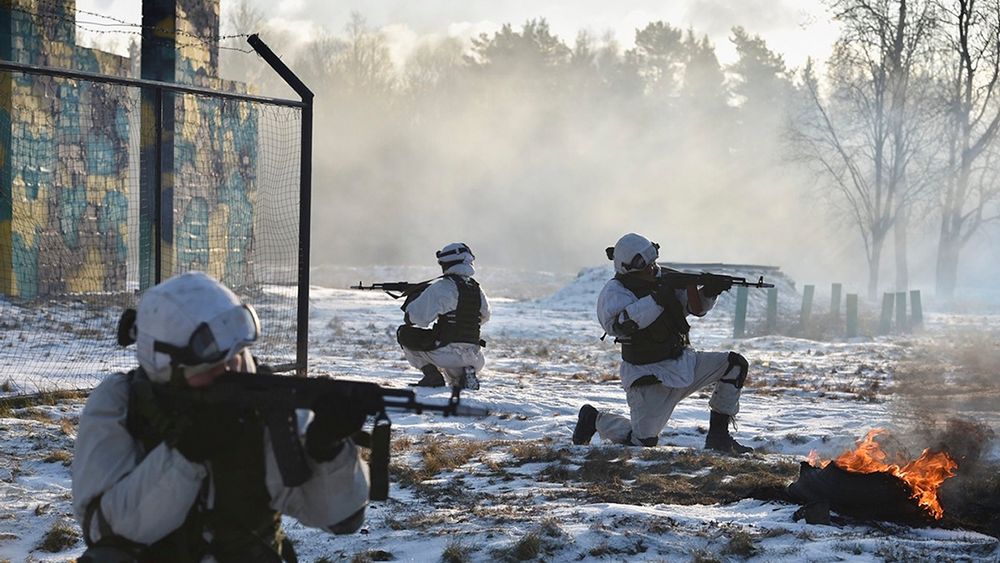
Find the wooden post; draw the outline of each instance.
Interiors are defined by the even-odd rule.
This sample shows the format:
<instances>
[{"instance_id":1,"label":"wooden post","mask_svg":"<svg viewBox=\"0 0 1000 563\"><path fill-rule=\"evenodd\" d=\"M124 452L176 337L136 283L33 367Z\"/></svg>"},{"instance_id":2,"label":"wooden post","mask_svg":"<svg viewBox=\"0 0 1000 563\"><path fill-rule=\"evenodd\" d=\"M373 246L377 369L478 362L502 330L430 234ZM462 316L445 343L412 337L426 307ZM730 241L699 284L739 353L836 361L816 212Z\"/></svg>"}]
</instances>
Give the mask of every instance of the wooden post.
<instances>
[{"instance_id":1,"label":"wooden post","mask_svg":"<svg viewBox=\"0 0 1000 563\"><path fill-rule=\"evenodd\" d=\"M890 333L893 312L894 298L892 293L884 293L882 301L882 307L878 334L882 335Z\"/></svg>"},{"instance_id":2,"label":"wooden post","mask_svg":"<svg viewBox=\"0 0 1000 563\"><path fill-rule=\"evenodd\" d=\"M776 332L777 326L778 298L777 288L768 288L767 293L767 306L766 329L768 334L772 334Z\"/></svg>"},{"instance_id":3,"label":"wooden post","mask_svg":"<svg viewBox=\"0 0 1000 563\"><path fill-rule=\"evenodd\" d=\"M734 333L733 338L743 338L745 335L746 317L748 300L748 287L738 286L736 293L736 307L734 321Z\"/></svg>"},{"instance_id":4,"label":"wooden post","mask_svg":"<svg viewBox=\"0 0 1000 563\"><path fill-rule=\"evenodd\" d=\"M910 290L911 312L911 330L918 330L922 328L923 322L922 308L920 292L919 290Z\"/></svg>"},{"instance_id":5,"label":"wooden post","mask_svg":"<svg viewBox=\"0 0 1000 563\"><path fill-rule=\"evenodd\" d=\"M811 316L812 303L815 289L815 285L805 285L803 292L803 300L800 315L800 324L803 330L807 327Z\"/></svg>"},{"instance_id":6,"label":"wooden post","mask_svg":"<svg viewBox=\"0 0 1000 563\"><path fill-rule=\"evenodd\" d=\"M830 313L833 319L840 319L840 308L842 289L842 283L833 283L831 287L831 298Z\"/></svg>"},{"instance_id":7,"label":"wooden post","mask_svg":"<svg viewBox=\"0 0 1000 563\"><path fill-rule=\"evenodd\" d=\"M896 328L897 332L902 333L908 332L906 309L906 292L897 292L895 295L896 323Z\"/></svg>"},{"instance_id":8,"label":"wooden post","mask_svg":"<svg viewBox=\"0 0 1000 563\"><path fill-rule=\"evenodd\" d=\"M846 294L846 336L849 338L853 338L858 336L858 294Z\"/></svg>"}]
</instances>

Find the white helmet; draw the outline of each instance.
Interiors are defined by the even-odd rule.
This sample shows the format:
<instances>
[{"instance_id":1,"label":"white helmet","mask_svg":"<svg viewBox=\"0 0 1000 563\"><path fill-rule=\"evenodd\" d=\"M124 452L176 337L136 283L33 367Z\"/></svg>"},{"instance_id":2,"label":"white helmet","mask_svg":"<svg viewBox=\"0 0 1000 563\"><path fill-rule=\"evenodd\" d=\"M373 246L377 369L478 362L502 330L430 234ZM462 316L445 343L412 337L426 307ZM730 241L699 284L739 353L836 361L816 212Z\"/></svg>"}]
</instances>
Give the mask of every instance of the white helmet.
<instances>
[{"instance_id":1,"label":"white helmet","mask_svg":"<svg viewBox=\"0 0 1000 563\"><path fill-rule=\"evenodd\" d=\"M457 242L448 244L436 253L438 264L445 268L459 263L464 263L471 264L475 258L470 248L464 243Z\"/></svg>"},{"instance_id":2,"label":"white helmet","mask_svg":"<svg viewBox=\"0 0 1000 563\"><path fill-rule=\"evenodd\" d=\"M169 279L147 290L138 303L136 318L136 354L139 363L153 382L168 382L171 378L173 367L180 368L186 377L202 372L213 366L226 362L255 342L260 337L260 323L253 308L242 303L234 293L215 279L201 272L188 272Z\"/></svg>"},{"instance_id":3,"label":"white helmet","mask_svg":"<svg viewBox=\"0 0 1000 563\"><path fill-rule=\"evenodd\" d=\"M640 235L633 233L628 233L620 238L614 246L606 249L607 256L614 262L615 272L623 274L630 272L643 270L656 261L659 255L659 245Z\"/></svg>"}]
</instances>

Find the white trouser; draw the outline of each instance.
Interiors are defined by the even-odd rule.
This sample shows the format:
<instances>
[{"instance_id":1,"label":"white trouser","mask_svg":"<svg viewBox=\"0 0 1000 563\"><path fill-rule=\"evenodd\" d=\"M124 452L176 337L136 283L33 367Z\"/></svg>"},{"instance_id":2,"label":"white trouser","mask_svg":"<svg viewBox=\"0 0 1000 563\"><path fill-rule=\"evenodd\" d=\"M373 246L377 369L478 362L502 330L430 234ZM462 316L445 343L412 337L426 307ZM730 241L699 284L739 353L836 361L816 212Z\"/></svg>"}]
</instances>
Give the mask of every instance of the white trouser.
<instances>
[{"instance_id":1,"label":"white trouser","mask_svg":"<svg viewBox=\"0 0 1000 563\"><path fill-rule=\"evenodd\" d=\"M485 365L485 358L478 344L458 342L449 344L437 349L429 351L415 351L402 347L406 359L414 368L421 369L426 365L432 364L438 367L442 372L448 385L453 387L458 385L466 367L473 367L477 373L481 371Z\"/></svg>"},{"instance_id":2,"label":"white trouser","mask_svg":"<svg viewBox=\"0 0 1000 563\"><path fill-rule=\"evenodd\" d=\"M696 352L697 358L693 382L689 387L673 388L658 384L631 387L625 392L630 411L630 418L600 411L596 424L597 431L603 440L630 445L643 445L639 440L658 437L679 402L700 389L715 384L715 389L709 403L711 410L734 417L739 411L740 390L732 384L718 381L730 372L729 352ZM733 365L730 380L735 378L740 367Z\"/></svg>"}]
</instances>

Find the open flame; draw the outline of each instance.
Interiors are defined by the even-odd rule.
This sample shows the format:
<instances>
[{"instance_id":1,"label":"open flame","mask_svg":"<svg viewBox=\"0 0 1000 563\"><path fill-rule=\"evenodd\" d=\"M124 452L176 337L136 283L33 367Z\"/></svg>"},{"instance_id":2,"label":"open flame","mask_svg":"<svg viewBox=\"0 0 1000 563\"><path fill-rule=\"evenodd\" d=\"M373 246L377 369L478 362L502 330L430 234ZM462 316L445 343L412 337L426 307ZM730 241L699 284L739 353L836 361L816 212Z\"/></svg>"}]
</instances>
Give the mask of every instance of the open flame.
<instances>
[{"instance_id":1,"label":"open flame","mask_svg":"<svg viewBox=\"0 0 1000 563\"><path fill-rule=\"evenodd\" d=\"M887 455L875 440L876 436L887 432L882 429L872 429L853 451L846 451L833 461L839 467L850 472L863 473L887 472L906 482L911 488L913 492L912 498L936 519L942 519L944 512L937 498L938 489L945 480L955 475L958 464L944 452L932 453L926 448L918 458L903 465L885 463ZM829 461L820 460L817 452L811 451L808 457L809 465L825 468Z\"/></svg>"}]
</instances>

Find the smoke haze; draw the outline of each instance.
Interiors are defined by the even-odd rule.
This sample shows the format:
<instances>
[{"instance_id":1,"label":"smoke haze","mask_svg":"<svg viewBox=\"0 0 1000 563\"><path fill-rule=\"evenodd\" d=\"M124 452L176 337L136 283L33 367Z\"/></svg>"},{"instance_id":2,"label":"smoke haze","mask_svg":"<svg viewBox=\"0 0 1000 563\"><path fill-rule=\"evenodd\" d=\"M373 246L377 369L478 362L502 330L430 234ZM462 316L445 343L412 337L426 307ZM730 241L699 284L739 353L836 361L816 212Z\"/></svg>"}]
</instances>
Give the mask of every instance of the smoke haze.
<instances>
[{"instance_id":1,"label":"smoke haze","mask_svg":"<svg viewBox=\"0 0 1000 563\"><path fill-rule=\"evenodd\" d=\"M498 267L568 273L604 262L603 249L629 230L645 234L662 245L662 258L670 261L752 263L780 266L800 283L844 282L848 291L863 292L867 271L863 242L848 213L815 171L794 160L783 128L798 104L799 71L811 55L821 77L838 27L821 4L813 2L630 2L624 7L603 2L408 2L393 0L330 3L289 0L265 7L256 1L222 1L223 34L257 32L317 92L314 146L313 263L319 265L434 264L434 251L450 241L465 241L476 251L479 269ZM929 208L915 214L909 245L911 288L933 289L938 216ZM1000 268L1000 237L994 227L962 250L961 284L986 287ZM254 55L223 51L223 76L250 82L264 94L292 96ZM642 50L638 32L656 21L665 22L668 32ZM883 254L880 289L893 290L893 249L889 243ZM101 0L101 10L120 10L122 2ZM742 53L733 26L745 27Z\"/></svg>"}]
</instances>

